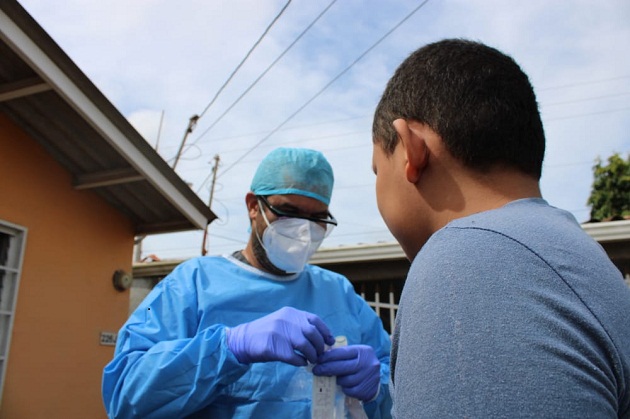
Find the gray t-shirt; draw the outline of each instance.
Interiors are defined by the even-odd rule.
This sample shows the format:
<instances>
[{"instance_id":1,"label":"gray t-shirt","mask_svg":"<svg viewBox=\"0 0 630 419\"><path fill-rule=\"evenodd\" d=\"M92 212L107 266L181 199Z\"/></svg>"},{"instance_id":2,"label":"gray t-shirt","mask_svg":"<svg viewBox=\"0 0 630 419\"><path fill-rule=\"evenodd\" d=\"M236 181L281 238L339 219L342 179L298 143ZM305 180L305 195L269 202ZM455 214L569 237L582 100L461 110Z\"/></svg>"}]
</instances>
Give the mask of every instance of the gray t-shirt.
<instances>
[{"instance_id":1,"label":"gray t-shirt","mask_svg":"<svg viewBox=\"0 0 630 419\"><path fill-rule=\"evenodd\" d=\"M602 248L584 232L571 214L549 206L543 199L523 199L500 208L456 220L434 234L413 261L401 299L393 340L391 364L393 411L396 418L432 418L455 417L477 418L514 417L593 418L630 417L630 290Z\"/></svg>"}]
</instances>

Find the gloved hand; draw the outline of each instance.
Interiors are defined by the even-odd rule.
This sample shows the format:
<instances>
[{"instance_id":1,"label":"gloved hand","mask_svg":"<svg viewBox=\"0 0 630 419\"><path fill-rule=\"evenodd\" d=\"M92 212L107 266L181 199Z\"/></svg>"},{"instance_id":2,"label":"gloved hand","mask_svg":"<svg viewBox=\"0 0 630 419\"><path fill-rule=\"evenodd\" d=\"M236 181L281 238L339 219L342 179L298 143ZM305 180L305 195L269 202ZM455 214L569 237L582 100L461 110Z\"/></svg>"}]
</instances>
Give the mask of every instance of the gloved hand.
<instances>
[{"instance_id":1,"label":"gloved hand","mask_svg":"<svg viewBox=\"0 0 630 419\"><path fill-rule=\"evenodd\" d=\"M317 363L312 370L313 374L320 376L337 376L337 384L341 386L343 392L348 396L356 398L363 401L370 401L376 396L380 386L380 362L376 356L373 348L367 345L351 345L330 349L318 357Z\"/></svg>"},{"instance_id":2,"label":"gloved hand","mask_svg":"<svg viewBox=\"0 0 630 419\"><path fill-rule=\"evenodd\" d=\"M280 361L297 366L303 366L307 364L306 360L315 363L318 356L324 352L325 344L332 345L335 340L325 323L316 315L289 307L285 307L259 319L227 329L227 345L241 363Z\"/></svg>"}]
</instances>

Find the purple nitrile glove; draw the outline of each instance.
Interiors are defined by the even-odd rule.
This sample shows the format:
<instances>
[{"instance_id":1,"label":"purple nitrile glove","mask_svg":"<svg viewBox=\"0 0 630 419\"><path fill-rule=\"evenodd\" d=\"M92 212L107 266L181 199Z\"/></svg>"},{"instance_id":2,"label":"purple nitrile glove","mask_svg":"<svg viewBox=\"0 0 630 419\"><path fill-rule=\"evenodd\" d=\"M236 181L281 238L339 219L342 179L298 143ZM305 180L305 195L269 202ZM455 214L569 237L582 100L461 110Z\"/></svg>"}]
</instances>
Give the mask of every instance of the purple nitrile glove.
<instances>
[{"instance_id":1,"label":"purple nitrile glove","mask_svg":"<svg viewBox=\"0 0 630 419\"><path fill-rule=\"evenodd\" d=\"M351 345L335 348L333 348L319 356L317 362L313 369L313 374L321 376L337 376L337 384L341 386L343 392L348 396L364 401L370 401L377 395L380 385L380 361L376 356L373 348L367 345Z\"/></svg>"},{"instance_id":2,"label":"purple nitrile glove","mask_svg":"<svg viewBox=\"0 0 630 419\"><path fill-rule=\"evenodd\" d=\"M319 354L324 352L326 344L330 345L334 343L334 338L323 321L316 315L289 307L285 307L259 319L233 327L227 330L227 345L241 363L280 361L296 366L305 366L308 361L315 363Z\"/></svg>"}]
</instances>

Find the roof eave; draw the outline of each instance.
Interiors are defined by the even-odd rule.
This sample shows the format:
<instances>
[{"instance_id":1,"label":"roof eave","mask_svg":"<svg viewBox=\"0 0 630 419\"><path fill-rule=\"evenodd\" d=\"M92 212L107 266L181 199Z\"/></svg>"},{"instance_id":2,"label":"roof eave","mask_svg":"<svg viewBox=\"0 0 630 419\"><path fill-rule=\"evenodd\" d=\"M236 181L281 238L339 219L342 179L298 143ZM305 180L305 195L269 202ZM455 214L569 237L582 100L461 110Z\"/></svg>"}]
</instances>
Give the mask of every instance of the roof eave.
<instances>
[{"instance_id":1,"label":"roof eave","mask_svg":"<svg viewBox=\"0 0 630 419\"><path fill-rule=\"evenodd\" d=\"M190 221L192 227L203 230L216 216L189 187L157 154L135 130L129 129L130 125L126 120L65 54L27 14L18 9L19 5L6 2L0 8L0 35L12 48L42 79L48 87L54 90L78 113L145 179L150 183L175 207ZM42 83L38 83L37 88L42 90ZM34 39L47 42L35 42ZM181 230L182 225L176 229Z\"/></svg>"}]
</instances>

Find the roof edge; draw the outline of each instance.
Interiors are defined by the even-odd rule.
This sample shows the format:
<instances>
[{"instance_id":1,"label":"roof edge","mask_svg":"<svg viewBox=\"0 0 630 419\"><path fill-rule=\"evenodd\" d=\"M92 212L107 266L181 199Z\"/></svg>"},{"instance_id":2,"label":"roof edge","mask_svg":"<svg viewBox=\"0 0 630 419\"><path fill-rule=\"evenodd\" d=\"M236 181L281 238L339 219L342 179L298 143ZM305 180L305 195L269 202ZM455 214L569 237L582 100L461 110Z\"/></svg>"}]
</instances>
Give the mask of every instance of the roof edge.
<instances>
[{"instance_id":1,"label":"roof edge","mask_svg":"<svg viewBox=\"0 0 630 419\"><path fill-rule=\"evenodd\" d=\"M56 92L119 152L124 159L141 174L198 229L204 229L216 216L202 200L145 140L137 131L41 27L20 4L12 0L1 0L0 5L0 35L21 58L25 60L38 75L53 87Z\"/></svg>"}]
</instances>

